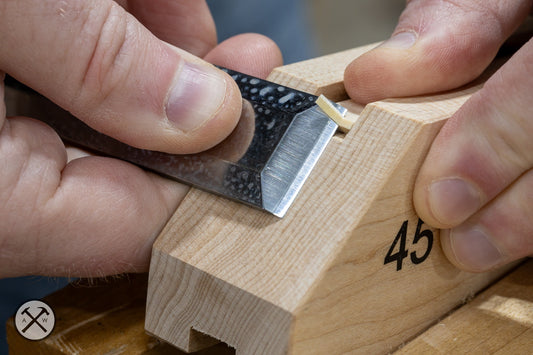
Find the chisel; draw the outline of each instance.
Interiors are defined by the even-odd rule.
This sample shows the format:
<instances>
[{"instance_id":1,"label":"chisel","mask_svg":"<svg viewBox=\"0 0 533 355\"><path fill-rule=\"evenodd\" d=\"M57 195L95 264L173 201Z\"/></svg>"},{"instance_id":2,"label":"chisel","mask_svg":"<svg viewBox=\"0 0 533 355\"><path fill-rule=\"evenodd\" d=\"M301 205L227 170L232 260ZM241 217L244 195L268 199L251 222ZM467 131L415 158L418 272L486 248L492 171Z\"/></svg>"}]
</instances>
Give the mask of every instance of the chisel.
<instances>
[{"instance_id":1,"label":"chisel","mask_svg":"<svg viewBox=\"0 0 533 355\"><path fill-rule=\"evenodd\" d=\"M267 211L279 217L283 217L339 126L331 117L345 115L346 109L326 99L231 70L223 69L237 82L243 98L243 109L239 123L229 137L215 147L197 154L177 155L131 147L96 131L43 97L11 79L5 80L8 85L22 90L32 97L32 104L17 113L38 119L50 125L65 141L97 152L101 154L127 161L162 175L199 188Z\"/></svg>"}]
</instances>

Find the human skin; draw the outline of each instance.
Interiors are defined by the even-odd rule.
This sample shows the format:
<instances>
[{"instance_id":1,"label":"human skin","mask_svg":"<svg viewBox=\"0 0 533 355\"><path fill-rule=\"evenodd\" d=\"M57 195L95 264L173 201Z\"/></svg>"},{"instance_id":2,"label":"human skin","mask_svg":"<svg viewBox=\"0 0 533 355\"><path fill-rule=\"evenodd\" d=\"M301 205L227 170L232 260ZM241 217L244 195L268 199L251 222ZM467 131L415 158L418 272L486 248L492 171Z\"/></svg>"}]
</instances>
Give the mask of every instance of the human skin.
<instances>
[{"instance_id":1,"label":"human skin","mask_svg":"<svg viewBox=\"0 0 533 355\"><path fill-rule=\"evenodd\" d=\"M489 270L533 254L533 138L533 113L530 96L533 89L533 44L530 40L518 51L489 79L481 90L470 98L446 123L434 141L418 175L414 190L414 203L417 213L427 224L442 229L441 236L442 247L450 261L463 270L478 272ZM531 10L531 1L471 0L411 0L407 5L391 38L382 45L352 62L345 71L345 85L348 93L355 101L368 102L385 98L417 95L453 89L474 79L490 64L502 44L524 20Z\"/></svg>"},{"instance_id":2,"label":"human skin","mask_svg":"<svg viewBox=\"0 0 533 355\"><path fill-rule=\"evenodd\" d=\"M205 95L195 93L220 88L221 73L209 70L198 58L262 77L282 62L279 52L269 39L253 35L241 35L217 46L212 20L204 1L119 1L138 20L109 1L39 1L13 0L0 3L0 68L28 84L101 131L136 146L177 153L203 150L217 143L231 132L239 115L240 99L234 86ZM81 155L63 145L53 131L30 118L5 118L5 107L0 107L0 180L0 277L33 274L72 276L94 276L146 270L152 241L186 193L187 188L113 159ZM451 262L468 271L486 271L533 253L532 192L532 113L527 101L533 85L532 43L527 43L447 122L435 140L418 177L414 192L415 210L426 223L442 229L441 238L443 248ZM490 64L498 49L531 11L531 1L465 0L410 0L390 40L354 61L345 72L345 87L354 101L367 102L390 97L410 96L453 89L477 77ZM193 107L207 107L211 110L195 112L179 103L167 105L184 62L191 62L192 73L208 72L204 87L191 88ZM221 105L201 104L204 99L219 96ZM68 161L67 155L82 158Z\"/></svg>"},{"instance_id":3,"label":"human skin","mask_svg":"<svg viewBox=\"0 0 533 355\"><path fill-rule=\"evenodd\" d=\"M228 75L211 66L208 62L262 77L281 64L281 55L276 45L264 36L249 34L239 35L217 45L215 26L205 1L169 0L96 1L73 0L10 0L0 2L0 69L43 94L96 129L136 147L175 153L189 153L205 150L217 144L232 132L240 116L242 101L237 87ZM87 277L147 270L153 240L186 194L187 187L113 158L91 156L65 146L51 128L28 117L6 117L3 102L0 109L0 277L35 275ZM0 93L3 97L4 89L2 81Z\"/></svg>"}]
</instances>

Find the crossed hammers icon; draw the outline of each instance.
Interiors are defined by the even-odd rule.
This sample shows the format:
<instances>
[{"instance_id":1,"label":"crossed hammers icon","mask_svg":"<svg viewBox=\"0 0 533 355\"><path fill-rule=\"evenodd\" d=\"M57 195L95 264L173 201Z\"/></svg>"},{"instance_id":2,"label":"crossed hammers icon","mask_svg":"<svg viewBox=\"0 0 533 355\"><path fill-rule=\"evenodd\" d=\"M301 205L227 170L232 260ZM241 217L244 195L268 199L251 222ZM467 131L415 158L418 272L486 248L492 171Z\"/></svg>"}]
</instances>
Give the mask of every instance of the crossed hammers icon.
<instances>
[{"instance_id":1,"label":"crossed hammers icon","mask_svg":"<svg viewBox=\"0 0 533 355\"><path fill-rule=\"evenodd\" d=\"M29 311L29 307L27 307L20 313L28 315L31 319L31 320L22 331L22 333L24 333L34 324L35 324L41 328L46 334L47 330L47 329L42 326L38 321L39 317L44 314L49 315L49 312L43 307L37 307L41 309L41 310L37 316L35 318Z\"/></svg>"}]
</instances>

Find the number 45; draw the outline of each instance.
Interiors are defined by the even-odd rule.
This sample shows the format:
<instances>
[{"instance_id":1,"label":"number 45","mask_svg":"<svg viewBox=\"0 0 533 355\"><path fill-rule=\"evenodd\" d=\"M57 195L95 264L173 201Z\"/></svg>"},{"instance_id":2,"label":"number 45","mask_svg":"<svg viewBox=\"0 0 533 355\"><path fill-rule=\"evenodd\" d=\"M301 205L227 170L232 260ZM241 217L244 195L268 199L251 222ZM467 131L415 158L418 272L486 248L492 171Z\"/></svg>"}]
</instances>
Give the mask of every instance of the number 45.
<instances>
[{"instance_id":1,"label":"number 45","mask_svg":"<svg viewBox=\"0 0 533 355\"><path fill-rule=\"evenodd\" d=\"M409 255L406 245L408 225L408 221L406 219L403 223L384 259L384 265L396 261L397 271L402 270L403 259ZM420 258L415 251L410 253L410 259L413 264L419 264L426 260L431 251L433 243L433 231L426 229L421 231L422 224L425 223L419 218L418 221L414 237L412 244L415 245L423 238L427 238L427 248L424 254ZM398 243L399 242L398 251L394 252Z\"/></svg>"}]
</instances>

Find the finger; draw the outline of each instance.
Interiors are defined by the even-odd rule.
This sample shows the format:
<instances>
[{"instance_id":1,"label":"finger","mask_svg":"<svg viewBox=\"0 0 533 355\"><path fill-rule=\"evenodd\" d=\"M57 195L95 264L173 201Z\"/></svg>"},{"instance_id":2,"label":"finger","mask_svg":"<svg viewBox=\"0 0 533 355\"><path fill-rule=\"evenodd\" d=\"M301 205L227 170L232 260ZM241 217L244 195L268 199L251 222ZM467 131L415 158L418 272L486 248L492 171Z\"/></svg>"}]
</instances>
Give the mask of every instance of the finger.
<instances>
[{"instance_id":1,"label":"finger","mask_svg":"<svg viewBox=\"0 0 533 355\"><path fill-rule=\"evenodd\" d=\"M6 115L6 104L4 100L5 94L5 87L4 83L5 73L0 71L0 130L3 127Z\"/></svg>"},{"instance_id":2,"label":"finger","mask_svg":"<svg viewBox=\"0 0 533 355\"><path fill-rule=\"evenodd\" d=\"M487 271L524 257L533 255L533 225L530 220L533 213L533 171L531 170L522 176L508 189L483 209L460 226L441 234L441 241L445 252L450 261L464 270L475 272Z\"/></svg>"},{"instance_id":3,"label":"finger","mask_svg":"<svg viewBox=\"0 0 533 355\"><path fill-rule=\"evenodd\" d=\"M428 0L411 0L407 5L391 38L380 46L356 59L347 68L345 74L345 83L346 89L351 98L359 102L368 102L391 97L411 96L455 88L476 78L490 63L503 43L526 17L531 7L531 0L507 1L503 6L499 0L476 0L454 1Z\"/></svg>"},{"instance_id":4,"label":"finger","mask_svg":"<svg viewBox=\"0 0 533 355\"><path fill-rule=\"evenodd\" d=\"M15 118L7 120L0 134L0 197L0 277L34 274L57 276L100 276L125 272L147 271L152 242L187 191L184 186L148 173L132 165L115 159L99 157L86 157L73 160L67 164L65 148L55 133L42 123L26 118Z\"/></svg>"},{"instance_id":5,"label":"finger","mask_svg":"<svg viewBox=\"0 0 533 355\"><path fill-rule=\"evenodd\" d=\"M211 51L207 55L204 59L214 64L224 67L242 72L246 74L262 78L266 78L274 68L282 65L283 61L281 52L276 44L270 38L257 34L248 33L235 36L228 39L221 43Z\"/></svg>"},{"instance_id":6,"label":"finger","mask_svg":"<svg viewBox=\"0 0 533 355\"><path fill-rule=\"evenodd\" d=\"M205 149L218 143L234 129L240 113L241 99L237 86L228 75L193 56L159 40L121 7L111 0L85 1L48 1L22 0L4 3L0 16L0 45L8 50L0 51L0 67L21 81L45 95L96 129L133 146L176 153L189 153ZM202 38L201 33L194 38Z\"/></svg>"},{"instance_id":7,"label":"finger","mask_svg":"<svg viewBox=\"0 0 533 355\"><path fill-rule=\"evenodd\" d=\"M533 45L531 41L514 56L485 84L484 88L467 101L463 106L447 123L434 141L426 159L419 173L414 193L417 210L423 219L429 224L440 227L450 227L460 224L503 190L533 165L533 141L531 137L533 130L532 109L529 103L529 94L533 88L533 84L528 73L533 72Z\"/></svg>"},{"instance_id":8,"label":"finger","mask_svg":"<svg viewBox=\"0 0 533 355\"><path fill-rule=\"evenodd\" d=\"M188 0L153 0L149 1L141 0L128 0L126 6L127 10L131 13L154 34L159 38L171 44L187 51L199 57L204 57L210 50L216 46L217 40L215 24L205 1L201 0L192 1Z\"/></svg>"},{"instance_id":9,"label":"finger","mask_svg":"<svg viewBox=\"0 0 533 355\"><path fill-rule=\"evenodd\" d=\"M533 166L533 141L530 137L533 133L533 110L530 104L529 94L533 89L533 83L530 79L530 75L533 71L533 43L530 41L505 64L485 85L482 89L463 105L461 109L448 121L434 141L418 176L414 191L414 201L417 212L428 224L441 228L451 228L461 224L497 196ZM512 196L520 194L528 195L527 183L521 183L515 186ZM510 212L515 207L511 198L502 198L501 202ZM525 229L530 222L524 221L517 227Z\"/></svg>"}]
</instances>

